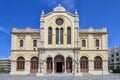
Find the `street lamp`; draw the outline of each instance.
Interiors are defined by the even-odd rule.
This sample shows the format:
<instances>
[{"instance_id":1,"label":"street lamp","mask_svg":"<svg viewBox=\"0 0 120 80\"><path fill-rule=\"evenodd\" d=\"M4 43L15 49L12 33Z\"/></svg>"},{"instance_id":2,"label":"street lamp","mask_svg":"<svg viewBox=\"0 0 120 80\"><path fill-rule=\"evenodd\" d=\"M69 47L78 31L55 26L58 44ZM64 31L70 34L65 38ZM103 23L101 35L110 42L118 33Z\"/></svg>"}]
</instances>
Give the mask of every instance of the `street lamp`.
<instances>
[{"instance_id":1,"label":"street lamp","mask_svg":"<svg viewBox=\"0 0 120 80\"><path fill-rule=\"evenodd\" d=\"M39 64L40 68L40 74L42 72L41 68L42 69L43 60L42 62L42 53L46 52L45 51L45 48L43 46L39 48L38 49L39 62L40 66ZM42 45L44 42L41 42Z\"/></svg>"},{"instance_id":2,"label":"street lamp","mask_svg":"<svg viewBox=\"0 0 120 80\"><path fill-rule=\"evenodd\" d=\"M74 42L76 43L75 48L74 50L77 55L77 62L76 60L77 68L77 72L79 72L78 68L79 64L78 54L81 48L79 47L80 45L79 46L79 41Z\"/></svg>"},{"instance_id":3,"label":"street lamp","mask_svg":"<svg viewBox=\"0 0 120 80\"><path fill-rule=\"evenodd\" d=\"M78 57L79 50L76 51L77 55L77 63L76 61L77 65L77 74L79 72L78 69L79 62Z\"/></svg>"}]
</instances>

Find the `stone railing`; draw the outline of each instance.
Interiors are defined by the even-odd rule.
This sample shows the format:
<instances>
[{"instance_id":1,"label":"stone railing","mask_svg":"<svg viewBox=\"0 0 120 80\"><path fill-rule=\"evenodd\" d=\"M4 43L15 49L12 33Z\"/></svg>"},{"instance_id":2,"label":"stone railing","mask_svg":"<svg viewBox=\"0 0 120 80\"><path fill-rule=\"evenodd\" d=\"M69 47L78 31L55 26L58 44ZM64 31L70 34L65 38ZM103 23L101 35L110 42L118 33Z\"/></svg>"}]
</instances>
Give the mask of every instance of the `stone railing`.
<instances>
[{"instance_id":1,"label":"stone railing","mask_svg":"<svg viewBox=\"0 0 120 80\"><path fill-rule=\"evenodd\" d=\"M28 28L22 29L14 28L13 27L12 32L22 32L20 33L29 32L34 32L32 33L36 32L40 32L40 30L38 29L34 29Z\"/></svg>"},{"instance_id":2,"label":"stone railing","mask_svg":"<svg viewBox=\"0 0 120 80\"><path fill-rule=\"evenodd\" d=\"M80 32L94 32L92 33L97 32L107 32L107 28L98 29L94 29L91 27L87 29L80 29Z\"/></svg>"}]
</instances>

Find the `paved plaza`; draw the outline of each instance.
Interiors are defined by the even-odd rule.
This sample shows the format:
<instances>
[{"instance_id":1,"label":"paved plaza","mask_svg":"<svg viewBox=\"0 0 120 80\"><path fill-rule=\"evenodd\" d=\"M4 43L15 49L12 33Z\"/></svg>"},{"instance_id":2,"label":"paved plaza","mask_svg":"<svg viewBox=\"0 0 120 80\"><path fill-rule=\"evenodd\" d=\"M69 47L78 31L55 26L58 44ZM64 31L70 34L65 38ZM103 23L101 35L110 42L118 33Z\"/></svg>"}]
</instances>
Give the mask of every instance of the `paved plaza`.
<instances>
[{"instance_id":1,"label":"paved plaza","mask_svg":"<svg viewBox=\"0 0 120 80\"><path fill-rule=\"evenodd\" d=\"M62 74L52 75L47 75L43 77L37 77L34 75L20 76L21 75L17 76L19 75L15 76L8 74L0 74L0 80L120 80L120 74L112 74L101 76L103 75L95 75L85 74L81 77L77 77L70 74L68 75L63 74L61 75Z\"/></svg>"}]
</instances>

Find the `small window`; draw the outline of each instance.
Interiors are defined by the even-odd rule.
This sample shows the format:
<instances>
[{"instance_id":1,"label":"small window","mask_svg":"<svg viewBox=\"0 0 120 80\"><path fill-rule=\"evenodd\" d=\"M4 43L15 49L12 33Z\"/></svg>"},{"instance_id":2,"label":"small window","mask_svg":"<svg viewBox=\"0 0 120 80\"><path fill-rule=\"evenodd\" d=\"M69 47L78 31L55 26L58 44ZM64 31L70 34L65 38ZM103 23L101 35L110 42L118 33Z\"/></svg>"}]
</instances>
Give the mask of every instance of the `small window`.
<instances>
[{"instance_id":1,"label":"small window","mask_svg":"<svg viewBox=\"0 0 120 80\"><path fill-rule=\"evenodd\" d=\"M86 45L86 41L84 40L82 40L82 47L85 47Z\"/></svg>"},{"instance_id":2,"label":"small window","mask_svg":"<svg viewBox=\"0 0 120 80\"><path fill-rule=\"evenodd\" d=\"M114 57L114 55L110 55L113 57Z\"/></svg>"},{"instance_id":3,"label":"small window","mask_svg":"<svg viewBox=\"0 0 120 80\"><path fill-rule=\"evenodd\" d=\"M119 61L119 58L117 58L116 61Z\"/></svg>"},{"instance_id":4,"label":"small window","mask_svg":"<svg viewBox=\"0 0 120 80\"><path fill-rule=\"evenodd\" d=\"M116 53L116 56L119 56L119 53Z\"/></svg>"},{"instance_id":5,"label":"small window","mask_svg":"<svg viewBox=\"0 0 120 80\"><path fill-rule=\"evenodd\" d=\"M23 47L24 41L22 40L20 40L20 47Z\"/></svg>"},{"instance_id":6,"label":"small window","mask_svg":"<svg viewBox=\"0 0 120 80\"><path fill-rule=\"evenodd\" d=\"M67 44L71 44L71 28L68 27L67 30Z\"/></svg>"},{"instance_id":7,"label":"small window","mask_svg":"<svg viewBox=\"0 0 120 80\"><path fill-rule=\"evenodd\" d=\"M51 26L48 30L48 44L52 44L52 29Z\"/></svg>"},{"instance_id":8,"label":"small window","mask_svg":"<svg viewBox=\"0 0 120 80\"><path fill-rule=\"evenodd\" d=\"M99 47L99 40L97 38L96 42L96 46Z\"/></svg>"},{"instance_id":9,"label":"small window","mask_svg":"<svg viewBox=\"0 0 120 80\"><path fill-rule=\"evenodd\" d=\"M60 29L56 28L56 44L59 44L59 30Z\"/></svg>"},{"instance_id":10,"label":"small window","mask_svg":"<svg viewBox=\"0 0 120 80\"><path fill-rule=\"evenodd\" d=\"M112 62L114 62L114 59L112 59Z\"/></svg>"},{"instance_id":11,"label":"small window","mask_svg":"<svg viewBox=\"0 0 120 80\"><path fill-rule=\"evenodd\" d=\"M118 66L117 67L118 70L120 67Z\"/></svg>"},{"instance_id":12,"label":"small window","mask_svg":"<svg viewBox=\"0 0 120 80\"><path fill-rule=\"evenodd\" d=\"M33 43L33 47L37 47L37 40L34 40Z\"/></svg>"},{"instance_id":13,"label":"small window","mask_svg":"<svg viewBox=\"0 0 120 80\"><path fill-rule=\"evenodd\" d=\"M63 37L64 39L63 32L63 28L61 28L60 31L60 43L63 44Z\"/></svg>"}]
</instances>

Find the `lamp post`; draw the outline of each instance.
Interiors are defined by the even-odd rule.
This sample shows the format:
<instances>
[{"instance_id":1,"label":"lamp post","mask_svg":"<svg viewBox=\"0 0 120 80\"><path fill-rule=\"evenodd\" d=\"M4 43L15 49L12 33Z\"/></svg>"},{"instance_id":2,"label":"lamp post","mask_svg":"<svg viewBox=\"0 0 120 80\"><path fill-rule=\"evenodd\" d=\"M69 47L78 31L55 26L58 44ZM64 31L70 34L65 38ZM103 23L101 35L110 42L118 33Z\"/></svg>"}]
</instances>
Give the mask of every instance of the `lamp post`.
<instances>
[{"instance_id":1,"label":"lamp post","mask_svg":"<svg viewBox=\"0 0 120 80\"><path fill-rule=\"evenodd\" d=\"M78 54L81 48L80 48L78 43L80 42L78 41L74 42L76 43L75 48L74 50L77 55L77 61L76 59L77 69L77 74L79 72L78 67L79 65Z\"/></svg>"},{"instance_id":2,"label":"lamp post","mask_svg":"<svg viewBox=\"0 0 120 80\"><path fill-rule=\"evenodd\" d=\"M38 48L38 50L39 62L40 66L39 64L40 68L39 66L40 70L40 74L42 71L42 63L43 65L42 57L42 53L46 52L45 51L45 47L44 49L43 44L45 42L41 42L42 46L41 48Z\"/></svg>"},{"instance_id":3,"label":"lamp post","mask_svg":"<svg viewBox=\"0 0 120 80\"><path fill-rule=\"evenodd\" d=\"M76 61L77 65L77 74L79 72L78 69L79 61L78 60L78 56L79 50L76 51L77 55L77 63Z\"/></svg>"}]
</instances>

